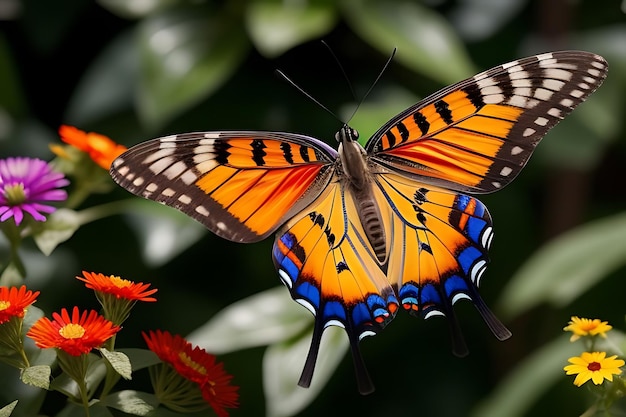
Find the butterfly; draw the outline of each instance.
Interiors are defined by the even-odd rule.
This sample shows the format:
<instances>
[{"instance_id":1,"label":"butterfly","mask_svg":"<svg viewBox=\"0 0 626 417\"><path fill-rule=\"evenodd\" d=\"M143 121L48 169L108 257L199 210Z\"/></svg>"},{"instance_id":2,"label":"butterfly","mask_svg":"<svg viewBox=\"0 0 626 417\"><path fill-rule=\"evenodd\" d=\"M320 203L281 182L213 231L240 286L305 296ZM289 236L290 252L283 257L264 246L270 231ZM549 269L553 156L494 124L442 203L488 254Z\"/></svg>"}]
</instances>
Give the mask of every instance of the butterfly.
<instances>
[{"instance_id":1,"label":"butterfly","mask_svg":"<svg viewBox=\"0 0 626 417\"><path fill-rule=\"evenodd\" d=\"M345 124L336 135L338 150L317 139L296 133L252 131L218 131L177 134L148 141L132 147L113 162L110 172L115 181L133 194L171 206L191 216L221 238L244 243L257 242L275 233L272 257L280 278L295 300L315 315L311 344L298 385L310 386L323 332L329 326L341 326L348 334L359 390L363 395L375 390L359 350L360 341L381 331L401 309L424 318L442 315L449 319L454 353L461 356L468 354L453 307L458 300L470 299L495 336L504 341L512 334L491 312L477 291L488 262L488 250L493 239L492 219L485 205L469 194L491 193L502 188L519 174L543 136L595 90L607 76L607 62L596 54L580 51L559 51L532 56L503 64L438 91L392 118L361 147L356 130Z\"/></svg>"}]
</instances>

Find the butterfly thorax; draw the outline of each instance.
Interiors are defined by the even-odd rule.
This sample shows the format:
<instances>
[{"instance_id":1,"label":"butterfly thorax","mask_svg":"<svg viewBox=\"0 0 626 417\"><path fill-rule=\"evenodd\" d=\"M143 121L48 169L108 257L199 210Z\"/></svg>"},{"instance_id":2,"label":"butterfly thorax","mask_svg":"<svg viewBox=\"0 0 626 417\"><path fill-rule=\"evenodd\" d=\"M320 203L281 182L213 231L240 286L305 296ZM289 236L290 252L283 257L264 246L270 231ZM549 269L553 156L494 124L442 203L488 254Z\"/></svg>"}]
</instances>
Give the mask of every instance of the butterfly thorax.
<instances>
[{"instance_id":1,"label":"butterfly thorax","mask_svg":"<svg viewBox=\"0 0 626 417\"><path fill-rule=\"evenodd\" d=\"M379 207L374 196L372 186L372 175L367 160L367 154L364 148L359 144L357 131L345 124L336 135L336 139L340 142L338 152L341 165L340 169L342 186L346 188L353 198L357 206L359 219L361 224L379 262L385 264L387 256L385 233Z\"/></svg>"}]
</instances>

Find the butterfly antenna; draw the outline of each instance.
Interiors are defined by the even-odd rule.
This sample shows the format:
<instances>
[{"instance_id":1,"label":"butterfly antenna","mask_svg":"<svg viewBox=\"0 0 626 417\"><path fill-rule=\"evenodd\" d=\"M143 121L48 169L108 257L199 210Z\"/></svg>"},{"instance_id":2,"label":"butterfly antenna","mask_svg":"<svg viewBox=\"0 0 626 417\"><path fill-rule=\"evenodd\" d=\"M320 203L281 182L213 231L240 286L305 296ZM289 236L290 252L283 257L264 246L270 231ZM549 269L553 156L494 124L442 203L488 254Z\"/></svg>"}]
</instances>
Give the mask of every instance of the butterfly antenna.
<instances>
[{"instance_id":1,"label":"butterfly antenna","mask_svg":"<svg viewBox=\"0 0 626 417\"><path fill-rule=\"evenodd\" d=\"M350 81L349 77L348 77L344 67L339 59L330 46L323 40L322 39L322 44L326 47L332 56L340 70L343 76L347 83L350 90L352 96L355 101L357 100L355 91L354 90L352 83Z\"/></svg>"},{"instance_id":2,"label":"butterfly antenna","mask_svg":"<svg viewBox=\"0 0 626 417\"><path fill-rule=\"evenodd\" d=\"M295 88L302 94L310 100L316 104L330 114L337 120L343 124L344 122L341 121L337 115L325 106L293 81L285 74L281 70L277 69L275 71L277 75L284 79L287 82Z\"/></svg>"},{"instance_id":3,"label":"butterfly antenna","mask_svg":"<svg viewBox=\"0 0 626 417\"><path fill-rule=\"evenodd\" d=\"M385 63L383 67L374 81L359 102L357 106L353 112L350 118L351 119L358 110L360 106L365 100L369 95L380 79L389 66L395 55L397 50L394 46L394 49Z\"/></svg>"}]
</instances>

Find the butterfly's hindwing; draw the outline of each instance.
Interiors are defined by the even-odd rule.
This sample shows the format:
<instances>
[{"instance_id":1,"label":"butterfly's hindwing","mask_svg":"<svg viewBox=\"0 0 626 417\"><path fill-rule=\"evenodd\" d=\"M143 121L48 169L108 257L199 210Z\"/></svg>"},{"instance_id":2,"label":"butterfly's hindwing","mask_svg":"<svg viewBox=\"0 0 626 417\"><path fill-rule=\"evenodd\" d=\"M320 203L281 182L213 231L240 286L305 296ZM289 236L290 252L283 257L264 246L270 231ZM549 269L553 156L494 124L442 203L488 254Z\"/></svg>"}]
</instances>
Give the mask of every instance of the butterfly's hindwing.
<instances>
[{"instance_id":1,"label":"butterfly's hindwing","mask_svg":"<svg viewBox=\"0 0 626 417\"><path fill-rule=\"evenodd\" d=\"M479 200L466 195L424 185L395 174L386 174L377 176L379 200L388 201L393 210L386 223L387 235L392 237L387 272L388 281L397 286L400 305L411 314L427 318L437 315L444 315L451 319L455 352L460 355L465 354L467 350L456 324L452 304L461 299L469 299L482 306L479 310L498 338L504 339L511 335L484 305L478 293L480 279L488 262L487 252L493 236L491 218L487 209Z\"/></svg>"},{"instance_id":2,"label":"butterfly's hindwing","mask_svg":"<svg viewBox=\"0 0 626 417\"><path fill-rule=\"evenodd\" d=\"M177 208L200 222L216 234L232 241L251 242L262 240L310 202L329 182L336 153L332 148L312 138L286 133L239 132L199 132L165 137L140 144L125 153L114 161L111 171L113 178L122 186L134 194Z\"/></svg>"},{"instance_id":3,"label":"butterfly's hindwing","mask_svg":"<svg viewBox=\"0 0 626 417\"><path fill-rule=\"evenodd\" d=\"M466 192L481 193L494 191L504 186L514 179L526 163L540 139L554 126L599 87L606 76L607 65L603 58L587 52L565 51L543 54L518 60L494 68L451 86L429 97L395 117L371 137L366 146L373 159L387 168L435 185Z\"/></svg>"},{"instance_id":4,"label":"butterfly's hindwing","mask_svg":"<svg viewBox=\"0 0 626 417\"><path fill-rule=\"evenodd\" d=\"M344 191L341 182L333 181L324 192L298 216L289 221L277 234L273 251L274 262L281 278L290 290L292 297L315 315L315 329L310 351L299 385L309 386L323 329L330 325L341 326L347 330L355 358L355 363L361 392L369 392L372 388L358 351L358 343L363 337L375 334L394 317L398 307L398 302L394 292L378 262L374 251L365 236L365 232L355 213L356 206L351 194Z\"/></svg>"}]
</instances>

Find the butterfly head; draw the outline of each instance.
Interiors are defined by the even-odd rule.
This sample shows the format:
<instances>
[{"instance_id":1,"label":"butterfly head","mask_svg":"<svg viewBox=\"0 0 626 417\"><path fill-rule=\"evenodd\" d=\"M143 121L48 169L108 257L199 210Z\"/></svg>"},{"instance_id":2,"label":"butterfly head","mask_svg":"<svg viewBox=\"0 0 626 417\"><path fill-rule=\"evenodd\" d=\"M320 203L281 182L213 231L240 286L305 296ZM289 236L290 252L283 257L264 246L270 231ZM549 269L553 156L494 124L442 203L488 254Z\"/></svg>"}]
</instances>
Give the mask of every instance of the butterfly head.
<instances>
[{"instance_id":1,"label":"butterfly head","mask_svg":"<svg viewBox=\"0 0 626 417\"><path fill-rule=\"evenodd\" d=\"M345 123L340 130L335 134L335 138L337 141L339 143L358 142L359 136L358 131Z\"/></svg>"}]
</instances>

